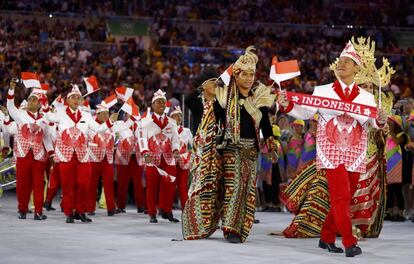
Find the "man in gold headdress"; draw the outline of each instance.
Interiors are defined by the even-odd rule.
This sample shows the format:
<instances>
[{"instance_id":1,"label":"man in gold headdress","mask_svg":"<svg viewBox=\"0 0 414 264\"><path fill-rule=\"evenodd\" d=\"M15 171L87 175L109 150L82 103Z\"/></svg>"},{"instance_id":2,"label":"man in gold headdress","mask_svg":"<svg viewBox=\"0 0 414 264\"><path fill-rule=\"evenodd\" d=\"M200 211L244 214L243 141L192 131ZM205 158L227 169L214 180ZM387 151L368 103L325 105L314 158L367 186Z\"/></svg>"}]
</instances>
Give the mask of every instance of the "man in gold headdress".
<instances>
[{"instance_id":1,"label":"man in gold headdress","mask_svg":"<svg viewBox=\"0 0 414 264\"><path fill-rule=\"evenodd\" d=\"M217 134L217 147L221 155L221 165L222 179L216 188L223 188L223 194L218 199L222 200L221 213L223 235L230 243L240 243L245 241L248 236L254 220L255 207L256 177L256 166L259 148L259 131L261 130L270 151L274 152L274 146L272 134L272 129L268 115L268 110L276 98L271 92L271 88L255 81L256 65L258 61L257 55L253 53L254 47L248 47L245 52L233 65L233 72L228 85L216 88L216 100L214 104L214 112L218 123L224 124L222 131ZM189 232L198 229L193 227L190 231L183 225L184 239L194 239L206 237L198 234ZM186 217L186 209L183 217ZM183 218L183 224L187 223Z\"/></svg>"},{"instance_id":2,"label":"man in gold headdress","mask_svg":"<svg viewBox=\"0 0 414 264\"><path fill-rule=\"evenodd\" d=\"M216 95L217 101L225 114L221 117L225 124L223 140L221 144L222 150L222 158L224 189L222 228L225 238L230 242L235 243L244 242L248 235L254 221L255 201L256 164L259 150L259 133L261 129L265 140L270 151L274 150L271 124L268 115L268 109L272 104L275 98L271 93L270 88L259 82L255 85L256 65L259 58L252 52L254 47L248 47L245 53L233 64L233 74L228 86L217 90Z\"/></svg>"}]
</instances>

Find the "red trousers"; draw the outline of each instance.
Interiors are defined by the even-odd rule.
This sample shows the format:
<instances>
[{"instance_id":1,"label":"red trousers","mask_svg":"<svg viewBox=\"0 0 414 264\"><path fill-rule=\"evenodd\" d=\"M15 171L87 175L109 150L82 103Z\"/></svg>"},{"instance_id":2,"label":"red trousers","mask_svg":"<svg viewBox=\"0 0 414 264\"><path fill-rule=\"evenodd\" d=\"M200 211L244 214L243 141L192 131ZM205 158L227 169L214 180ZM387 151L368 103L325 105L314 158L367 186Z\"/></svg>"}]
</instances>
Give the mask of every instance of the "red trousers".
<instances>
[{"instance_id":1,"label":"red trousers","mask_svg":"<svg viewBox=\"0 0 414 264\"><path fill-rule=\"evenodd\" d=\"M45 172L48 182L50 179L51 163L49 157L45 162Z\"/></svg>"},{"instance_id":2,"label":"red trousers","mask_svg":"<svg viewBox=\"0 0 414 264\"><path fill-rule=\"evenodd\" d=\"M86 201L88 194L90 183L91 174L90 163L81 163L77 158L74 152L72 159L68 162L60 162L59 167L60 171L62 188L63 198L63 207L65 215L71 215L75 211L81 214L85 212L86 208Z\"/></svg>"},{"instance_id":3,"label":"red trousers","mask_svg":"<svg viewBox=\"0 0 414 264\"><path fill-rule=\"evenodd\" d=\"M134 193L135 203L137 207L141 208L145 208L145 197L144 190L142 182L142 167L138 165L135 156L131 156L130 160L128 165L116 165L117 171L117 207L121 209L125 209L129 183L132 177L134 189Z\"/></svg>"},{"instance_id":4,"label":"red trousers","mask_svg":"<svg viewBox=\"0 0 414 264\"><path fill-rule=\"evenodd\" d=\"M51 203L56 194L58 189L61 185L61 179L59 167L59 163L55 163L53 167L51 169L49 181L47 191L46 197L46 201Z\"/></svg>"},{"instance_id":5,"label":"red trousers","mask_svg":"<svg viewBox=\"0 0 414 264\"><path fill-rule=\"evenodd\" d=\"M156 215L156 208L158 203L158 208L163 210L166 213L172 213L172 207L175 195L175 182L171 182L167 177L161 176L156 168L152 166L147 166L146 171L146 180L147 186L146 193L148 214L151 216ZM176 174L176 166L171 166L166 164L163 158L161 158L161 162L158 167L174 177Z\"/></svg>"},{"instance_id":6,"label":"red trousers","mask_svg":"<svg viewBox=\"0 0 414 264\"><path fill-rule=\"evenodd\" d=\"M105 195L107 210L111 211L115 209L114 196L114 169L113 164L109 164L105 157L104 160L100 162L91 162L91 177L90 188L88 194L89 197L87 202L86 211L91 212L95 212L96 208L97 187L100 179L102 176L103 187Z\"/></svg>"},{"instance_id":7,"label":"red trousers","mask_svg":"<svg viewBox=\"0 0 414 264\"><path fill-rule=\"evenodd\" d=\"M352 196L355 191L360 175L359 173L351 172L347 172L343 164L342 164L335 169L326 169L328 187L330 198L330 210L326 218L321 231L321 239L327 243L334 243L338 232L342 235L342 242L345 248L347 248L357 243L357 239L353 236L350 212L350 203Z\"/></svg>"},{"instance_id":8,"label":"red trousers","mask_svg":"<svg viewBox=\"0 0 414 264\"><path fill-rule=\"evenodd\" d=\"M179 167L179 165L177 165L176 172L176 182L178 189L179 196L181 204L181 208L183 211L186 202L188 198L188 183L189 171L188 169L184 170Z\"/></svg>"},{"instance_id":9,"label":"red trousers","mask_svg":"<svg viewBox=\"0 0 414 264\"><path fill-rule=\"evenodd\" d=\"M16 161L16 188L18 204L18 211L23 212L28 212L28 205L30 198L31 193L33 190L34 203L35 209L35 213L42 214L43 204L44 178L44 174L45 162L35 160L32 151L29 151L25 157L21 158L18 157Z\"/></svg>"}]
</instances>

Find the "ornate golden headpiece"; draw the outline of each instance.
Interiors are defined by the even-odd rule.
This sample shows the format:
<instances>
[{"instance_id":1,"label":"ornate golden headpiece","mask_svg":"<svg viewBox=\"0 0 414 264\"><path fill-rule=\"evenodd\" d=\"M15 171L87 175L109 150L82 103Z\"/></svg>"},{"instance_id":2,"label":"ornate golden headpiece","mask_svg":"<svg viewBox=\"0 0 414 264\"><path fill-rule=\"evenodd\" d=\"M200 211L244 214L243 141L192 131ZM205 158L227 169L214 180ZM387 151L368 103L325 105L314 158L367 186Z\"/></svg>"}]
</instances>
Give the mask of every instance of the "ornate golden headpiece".
<instances>
[{"instance_id":1,"label":"ornate golden headpiece","mask_svg":"<svg viewBox=\"0 0 414 264\"><path fill-rule=\"evenodd\" d=\"M395 71L390 65L389 61L383 57L383 64L381 68L377 69L375 65L375 42L370 40L369 36L367 40L365 37L359 37L356 43L354 37L352 37L351 41L356 51L362 60L362 64L360 66L360 70L355 77L355 83L360 84L367 82L371 82L377 86L381 85L383 87L389 84L391 76ZM338 58L335 62L330 65L330 69L334 71L337 76L336 67L338 62Z\"/></svg>"},{"instance_id":2,"label":"ornate golden headpiece","mask_svg":"<svg viewBox=\"0 0 414 264\"><path fill-rule=\"evenodd\" d=\"M250 46L246 48L245 53L246 54L241 55L234 64L233 68L233 72L237 73L241 71L255 71L256 69L256 65L258 61L258 58L256 54L251 51L255 50L254 46Z\"/></svg>"}]
</instances>

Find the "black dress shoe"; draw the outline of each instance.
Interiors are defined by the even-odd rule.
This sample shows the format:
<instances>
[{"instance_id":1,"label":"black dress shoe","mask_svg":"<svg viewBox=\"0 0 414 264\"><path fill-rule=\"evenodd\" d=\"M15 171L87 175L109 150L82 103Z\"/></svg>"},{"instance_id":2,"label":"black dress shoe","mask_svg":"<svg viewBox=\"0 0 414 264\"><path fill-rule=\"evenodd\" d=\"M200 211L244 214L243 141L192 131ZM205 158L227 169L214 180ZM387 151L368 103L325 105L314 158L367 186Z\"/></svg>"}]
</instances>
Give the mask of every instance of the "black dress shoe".
<instances>
[{"instance_id":1,"label":"black dress shoe","mask_svg":"<svg viewBox=\"0 0 414 264\"><path fill-rule=\"evenodd\" d=\"M254 219L253 223L256 224L260 223L260 220L258 219Z\"/></svg>"},{"instance_id":2,"label":"black dress shoe","mask_svg":"<svg viewBox=\"0 0 414 264\"><path fill-rule=\"evenodd\" d=\"M34 215L34 220L43 220L47 219L47 216L42 214L36 213Z\"/></svg>"},{"instance_id":3,"label":"black dress shoe","mask_svg":"<svg viewBox=\"0 0 414 264\"><path fill-rule=\"evenodd\" d=\"M356 245L352 245L351 247L345 249L345 253L346 257L354 257L354 256L362 254L362 252L361 248Z\"/></svg>"},{"instance_id":4,"label":"black dress shoe","mask_svg":"<svg viewBox=\"0 0 414 264\"><path fill-rule=\"evenodd\" d=\"M393 218L390 214L386 214L384 217L384 221L389 221L393 219Z\"/></svg>"},{"instance_id":5,"label":"black dress shoe","mask_svg":"<svg viewBox=\"0 0 414 264\"><path fill-rule=\"evenodd\" d=\"M166 219L173 223L178 223L179 221L178 219L174 218L172 213L163 213L162 216L163 219Z\"/></svg>"},{"instance_id":6,"label":"black dress shoe","mask_svg":"<svg viewBox=\"0 0 414 264\"><path fill-rule=\"evenodd\" d=\"M74 223L74 216L72 215L68 215L66 219L66 223Z\"/></svg>"},{"instance_id":7,"label":"black dress shoe","mask_svg":"<svg viewBox=\"0 0 414 264\"><path fill-rule=\"evenodd\" d=\"M239 235L231 233L229 233L226 238L226 240L230 242L231 243L241 243L241 239Z\"/></svg>"},{"instance_id":8,"label":"black dress shoe","mask_svg":"<svg viewBox=\"0 0 414 264\"><path fill-rule=\"evenodd\" d=\"M400 215L396 215L392 217L391 222L405 222L405 217Z\"/></svg>"},{"instance_id":9,"label":"black dress shoe","mask_svg":"<svg viewBox=\"0 0 414 264\"><path fill-rule=\"evenodd\" d=\"M342 248L336 247L335 243L327 243L321 240L319 240L319 247L323 249L328 249L329 252L336 253L342 253L344 252Z\"/></svg>"},{"instance_id":10,"label":"black dress shoe","mask_svg":"<svg viewBox=\"0 0 414 264\"><path fill-rule=\"evenodd\" d=\"M137 209L137 213L144 213L145 209L145 208L140 207L138 208Z\"/></svg>"},{"instance_id":11,"label":"black dress shoe","mask_svg":"<svg viewBox=\"0 0 414 264\"><path fill-rule=\"evenodd\" d=\"M52 207L51 202L45 201L44 206L44 208L48 211L55 211L56 209Z\"/></svg>"},{"instance_id":12,"label":"black dress shoe","mask_svg":"<svg viewBox=\"0 0 414 264\"><path fill-rule=\"evenodd\" d=\"M19 211L18 214L18 219L26 219L26 212L23 212Z\"/></svg>"},{"instance_id":13,"label":"black dress shoe","mask_svg":"<svg viewBox=\"0 0 414 264\"><path fill-rule=\"evenodd\" d=\"M85 223L88 223L93 221L89 218L83 213L82 214L76 213L74 217L74 219L79 220Z\"/></svg>"},{"instance_id":14,"label":"black dress shoe","mask_svg":"<svg viewBox=\"0 0 414 264\"><path fill-rule=\"evenodd\" d=\"M114 216L115 214L115 210L111 210L107 212L107 215L110 216Z\"/></svg>"},{"instance_id":15,"label":"black dress shoe","mask_svg":"<svg viewBox=\"0 0 414 264\"><path fill-rule=\"evenodd\" d=\"M95 216L95 212L88 212L87 215L91 216Z\"/></svg>"},{"instance_id":16,"label":"black dress shoe","mask_svg":"<svg viewBox=\"0 0 414 264\"><path fill-rule=\"evenodd\" d=\"M158 223L158 221L155 215L151 216L150 217L150 221L148 222L153 223Z\"/></svg>"},{"instance_id":17,"label":"black dress shoe","mask_svg":"<svg viewBox=\"0 0 414 264\"><path fill-rule=\"evenodd\" d=\"M126 210L124 209L118 208L115 210L115 214L126 213Z\"/></svg>"}]
</instances>

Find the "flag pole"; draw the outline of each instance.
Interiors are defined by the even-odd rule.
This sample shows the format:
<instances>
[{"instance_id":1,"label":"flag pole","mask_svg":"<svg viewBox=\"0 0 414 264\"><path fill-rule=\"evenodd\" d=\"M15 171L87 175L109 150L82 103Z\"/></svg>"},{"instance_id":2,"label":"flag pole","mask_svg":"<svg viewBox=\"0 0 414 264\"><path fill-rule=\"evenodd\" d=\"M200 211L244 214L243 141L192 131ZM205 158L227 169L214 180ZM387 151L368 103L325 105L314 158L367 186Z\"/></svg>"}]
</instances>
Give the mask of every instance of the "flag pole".
<instances>
[{"instance_id":1,"label":"flag pole","mask_svg":"<svg viewBox=\"0 0 414 264\"><path fill-rule=\"evenodd\" d=\"M381 79L380 75L378 71L376 71L378 78L378 93L379 91L378 97L379 99L378 104L380 110L382 107L382 94Z\"/></svg>"}]
</instances>

